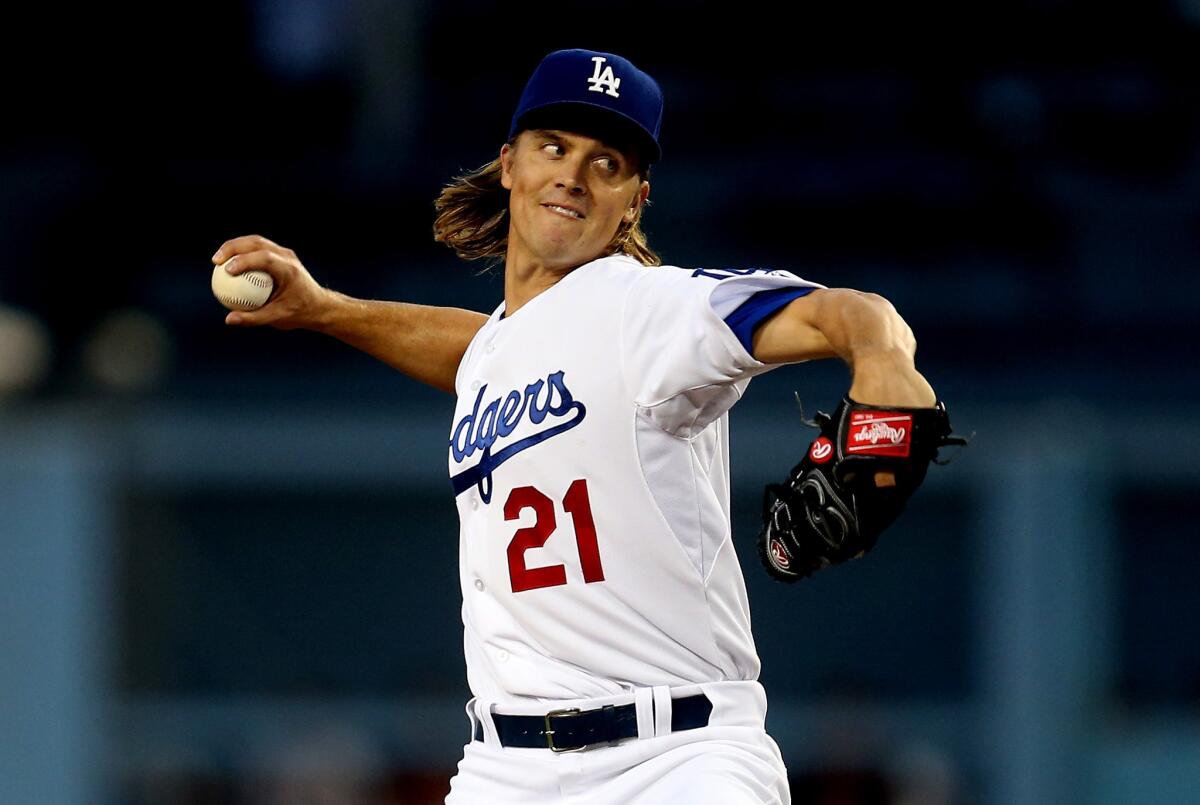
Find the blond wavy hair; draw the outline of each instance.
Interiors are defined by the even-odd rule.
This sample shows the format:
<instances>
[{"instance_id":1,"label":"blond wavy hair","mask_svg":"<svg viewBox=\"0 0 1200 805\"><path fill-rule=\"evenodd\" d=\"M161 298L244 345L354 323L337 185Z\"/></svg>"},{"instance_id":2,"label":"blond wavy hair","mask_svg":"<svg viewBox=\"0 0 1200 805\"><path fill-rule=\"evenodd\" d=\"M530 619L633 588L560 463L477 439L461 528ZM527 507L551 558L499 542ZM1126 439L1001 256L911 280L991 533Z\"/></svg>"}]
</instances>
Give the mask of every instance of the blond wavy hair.
<instances>
[{"instance_id":1,"label":"blond wavy hair","mask_svg":"<svg viewBox=\"0 0 1200 805\"><path fill-rule=\"evenodd\" d=\"M434 203L437 216L433 225L434 241L446 244L463 260L494 259L490 267L502 262L506 254L509 225L509 192L501 185L502 163L498 157L473 171L456 177L444 187ZM622 220L602 256L623 253L648 266L662 265L662 259L649 245L640 224L644 208L650 203L648 199L639 209L633 222ZM644 167L639 170L640 180L649 179L649 169Z\"/></svg>"}]
</instances>

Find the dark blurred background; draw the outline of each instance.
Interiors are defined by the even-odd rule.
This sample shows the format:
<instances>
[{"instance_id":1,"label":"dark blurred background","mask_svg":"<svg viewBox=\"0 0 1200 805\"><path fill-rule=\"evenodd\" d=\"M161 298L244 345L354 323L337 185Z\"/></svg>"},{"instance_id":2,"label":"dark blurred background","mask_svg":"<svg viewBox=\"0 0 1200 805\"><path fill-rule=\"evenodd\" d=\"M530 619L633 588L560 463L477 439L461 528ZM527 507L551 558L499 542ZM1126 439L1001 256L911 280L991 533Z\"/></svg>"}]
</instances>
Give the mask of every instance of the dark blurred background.
<instances>
[{"instance_id":1,"label":"dark blurred background","mask_svg":"<svg viewBox=\"0 0 1200 805\"><path fill-rule=\"evenodd\" d=\"M918 364L975 442L930 480L870 557L787 588L768 582L753 554L762 485L787 470L809 439L791 395L829 411L848 384L838 362L786 367L755 380L733 415L734 541L743 560L771 710L767 721L788 762L796 803L1195 803L1200 789L1200 635L1197 374L1189 336L1197 324L1200 215L1200 2L994 2L842 7L711 5L679 2L536 4L260 0L106 10L49 6L8 12L0 66L5 122L0 128L0 803L440 803L467 736L455 511L444 468L452 399L315 333L227 328L209 288L210 256L225 239L257 232L294 249L318 281L355 296L492 310L502 297L501 271L462 263L431 239L432 201L445 181L496 156L524 81L545 53L568 46L619 52L658 79L664 90L663 162L655 167L644 227L666 263L690 267L779 267L824 284L878 292L893 301L918 335Z\"/></svg>"}]
</instances>

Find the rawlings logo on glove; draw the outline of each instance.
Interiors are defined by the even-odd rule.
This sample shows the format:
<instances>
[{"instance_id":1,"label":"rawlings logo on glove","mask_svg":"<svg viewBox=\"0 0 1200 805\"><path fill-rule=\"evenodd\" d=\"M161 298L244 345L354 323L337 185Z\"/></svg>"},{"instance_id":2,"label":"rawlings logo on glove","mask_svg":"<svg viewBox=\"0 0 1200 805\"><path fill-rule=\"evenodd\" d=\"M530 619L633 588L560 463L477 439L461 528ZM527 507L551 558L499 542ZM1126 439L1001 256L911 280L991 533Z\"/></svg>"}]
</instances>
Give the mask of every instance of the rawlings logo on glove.
<instances>
[{"instance_id":1,"label":"rawlings logo on glove","mask_svg":"<svg viewBox=\"0 0 1200 805\"><path fill-rule=\"evenodd\" d=\"M845 448L847 452L854 452L862 454L908 456L910 443L908 438L911 433L912 416L893 411L881 412L866 412L858 411L851 414L850 427Z\"/></svg>"},{"instance_id":2,"label":"rawlings logo on glove","mask_svg":"<svg viewBox=\"0 0 1200 805\"><path fill-rule=\"evenodd\" d=\"M759 555L771 576L791 583L827 566L861 556L874 546L880 534L895 520L924 479L929 462L936 461L939 447L967 444L967 440L953 435L944 403L929 408L862 405L845 396L832 416L818 411L813 424L822 431L782 485L768 485L764 494L763 523L759 538Z\"/></svg>"}]
</instances>

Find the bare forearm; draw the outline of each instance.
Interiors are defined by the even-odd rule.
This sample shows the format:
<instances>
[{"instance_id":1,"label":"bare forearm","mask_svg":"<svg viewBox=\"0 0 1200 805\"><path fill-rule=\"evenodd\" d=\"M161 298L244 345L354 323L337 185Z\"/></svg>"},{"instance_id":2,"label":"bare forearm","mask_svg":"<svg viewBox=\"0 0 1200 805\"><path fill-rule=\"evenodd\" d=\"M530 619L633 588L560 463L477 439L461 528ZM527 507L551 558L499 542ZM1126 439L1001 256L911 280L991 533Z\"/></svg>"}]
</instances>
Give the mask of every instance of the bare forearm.
<instances>
[{"instance_id":1,"label":"bare forearm","mask_svg":"<svg viewBox=\"0 0 1200 805\"><path fill-rule=\"evenodd\" d=\"M268 325L281 330L308 329L328 334L367 353L415 379L452 394L458 366L472 338L487 319L486 315L462 309L357 299L319 285L293 251L257 234L228 239L210 259L233 276L249 270L268 271L275 285L267 303L256 310L230 312L225 319L228 325L250 327Z\"/></svg>"},{"instance_id":2,"label":"bare forearm","mask_svg":"<svg viewBox=\"0 0 1200 805\"><path fill-rule=\"evenodd\" d=\"M927 407L936 404L936 395L929 383L915 368L916 341L911 329L891 304L881 296L845 289L832 289L821 293L827 297L821 303L815 325L828 341L832 349L849 364L853 378L849 396L860 403L887 404L909 407Z\"/></svg>"},{"instance_id":3,"label":"bare forearm","mask_svg":"<svg viewBox=\"0 0 1200 805\"><path fill-rule=\"evenodd\" d=\"M816 303L810 316L811 324L824 336L832 351L852 365L858 358L874 353L899 352L911 355L915 353L915 340L910 329L890 303L881 296L849 289L835 288L815 291L811 295Z\"/></svg>"},{"instance_id":4,"label":"bare forearm","mask_svg":"<svg viewBox=\"0 0 1200 805\"><path fill-rule=\"evenodd\" d=\"M332 302L310 329L330 335L384 362L414 379L451 393L455 392L454 382L459 364L472 338L487 319L484 314L463 309L384 301L357 299L332 291Z\"/></svg>"}]
</instances>

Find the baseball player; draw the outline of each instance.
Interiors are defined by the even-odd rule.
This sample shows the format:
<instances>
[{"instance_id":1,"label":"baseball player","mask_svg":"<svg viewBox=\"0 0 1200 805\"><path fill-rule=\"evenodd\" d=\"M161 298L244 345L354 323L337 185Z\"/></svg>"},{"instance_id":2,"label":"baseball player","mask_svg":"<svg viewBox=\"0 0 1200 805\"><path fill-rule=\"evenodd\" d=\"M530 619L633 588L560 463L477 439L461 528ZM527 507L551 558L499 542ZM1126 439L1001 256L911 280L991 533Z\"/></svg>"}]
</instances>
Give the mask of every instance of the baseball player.
<instances>
[{"instance_id":1,"label":"baseball player","mask_svg":"<svg viewBox=\"0 0 1200 805\"><path fill-rule=\"evenodd\" d=\"M447 186L437 201L436 238L467 259L495 257L504 261L504 298L489 315L464 310L353 299L317 285L293 252L256 235L229 240L212 257L233 273L266 269L277 282L273 298L259 311L228 313L228 324L310 328L338 338L458 398L448 432L448 469L460 519L460 567L471 729L447 803L787 803L790 799L781 752L764 730L765 706L744 584L729 528L729 412L753 376L785 363L838 356L851 364L854 382L835 416L819 418L823 433L766 506L760 550L769 573L788 582L866 551L915 488L945 426L944 408L914 365L914 335L892 306L880 296L822 286L781 270L662 266L639 225L650 194L649 169L660 158L661 90L651 77L617 54L567 49L546 55L528 81L497 159Z\"/></svg>"}]
</instances>

